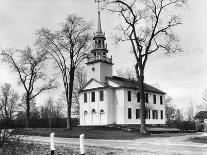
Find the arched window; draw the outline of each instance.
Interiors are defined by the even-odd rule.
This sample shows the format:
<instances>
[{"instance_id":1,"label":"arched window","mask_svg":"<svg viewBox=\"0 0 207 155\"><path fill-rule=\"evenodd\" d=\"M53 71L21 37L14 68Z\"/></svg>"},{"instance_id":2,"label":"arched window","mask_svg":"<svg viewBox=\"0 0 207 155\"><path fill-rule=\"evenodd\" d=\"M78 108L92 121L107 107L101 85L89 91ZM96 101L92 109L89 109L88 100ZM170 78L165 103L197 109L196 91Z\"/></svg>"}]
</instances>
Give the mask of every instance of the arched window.
<instances>
[{"instance_id":1,"label":"arched window","mask_svg":"<svg viewBox=\"0 0 207 155\"><path fill-rule=\"evenodd\" d=\"M86 111L84 111L85 116L87 114L89 113Z\"/></svg>"},{"instance_id":2,"label":"arched window","mask_svg":"<svg viewBox=\"0 0 207 155\"><path fill-rule=\"evenodd\" d=\"M102 109L101 108L100 113L104 113L104 110Z\"/></svg>"},{"instance_id":3,"label":"arched window","mask_svg":"<svg viewBox=\"0 0 207 155\"><path fill-rule=\"evenodd\" d=\"M92 109L92 113L96 113L96 110L94 109Z\"/></svg>"},{"instance_id":4,"label":"arched window","mask_svg":"<svg viewBox=\"0 0 207 155\"><path fill-rule=\"evenodd\" d=\"M101 40L98 40L98 46L100 49L101 45Z\"/></svg>"}]
</instances>

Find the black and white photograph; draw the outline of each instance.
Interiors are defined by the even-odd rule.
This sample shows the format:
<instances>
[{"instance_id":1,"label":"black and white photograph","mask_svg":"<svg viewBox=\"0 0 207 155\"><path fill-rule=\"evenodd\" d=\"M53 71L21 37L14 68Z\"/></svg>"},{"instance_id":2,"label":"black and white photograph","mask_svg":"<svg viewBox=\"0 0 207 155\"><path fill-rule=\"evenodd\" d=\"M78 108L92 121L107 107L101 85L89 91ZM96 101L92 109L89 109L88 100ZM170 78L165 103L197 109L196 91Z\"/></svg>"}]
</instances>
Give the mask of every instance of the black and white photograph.
<instances>
[{"instance_id":1,"label":"black and white photograph","mask_svg":"<svg viewBox=\"0 0 207 155\"><path fill-rule=\"evenodd\" d=\"M91 0L0 0L0 155L207 155L207 0Z\"/></svg>"}]
</instances>

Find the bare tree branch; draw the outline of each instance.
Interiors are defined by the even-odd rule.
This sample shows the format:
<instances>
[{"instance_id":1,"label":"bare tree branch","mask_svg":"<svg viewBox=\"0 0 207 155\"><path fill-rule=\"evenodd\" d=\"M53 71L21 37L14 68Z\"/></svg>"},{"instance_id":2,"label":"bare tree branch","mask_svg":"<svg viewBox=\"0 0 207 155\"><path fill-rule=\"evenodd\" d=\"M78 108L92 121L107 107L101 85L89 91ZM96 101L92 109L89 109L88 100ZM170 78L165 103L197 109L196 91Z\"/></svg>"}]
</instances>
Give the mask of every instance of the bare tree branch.
<instances>
[{"instance_id":1,"label":"bare tree branch","mask_svg":"<svg viewBox=\"0 0 207 155\"><path fill-rule=\"evenodd\" d=\"M79 65L83 60L86 56L86 54L88 50L89 44L90 39L91 41L91 37L89 32L91 28L91 24L86 22L84 19L73 15L69 15L65 22L63 23L61 29L56 32L51 32L48 30L43 28L37 32L37 37L38 37L36 42L43 51L47 51L48 55L56 62L58 68L61 73L62 78L65 91L65 95L67 104L67 128L71 129L71 110L72 102L73 88L75 75L75 71Z\"/></svg>"}]
</instances>

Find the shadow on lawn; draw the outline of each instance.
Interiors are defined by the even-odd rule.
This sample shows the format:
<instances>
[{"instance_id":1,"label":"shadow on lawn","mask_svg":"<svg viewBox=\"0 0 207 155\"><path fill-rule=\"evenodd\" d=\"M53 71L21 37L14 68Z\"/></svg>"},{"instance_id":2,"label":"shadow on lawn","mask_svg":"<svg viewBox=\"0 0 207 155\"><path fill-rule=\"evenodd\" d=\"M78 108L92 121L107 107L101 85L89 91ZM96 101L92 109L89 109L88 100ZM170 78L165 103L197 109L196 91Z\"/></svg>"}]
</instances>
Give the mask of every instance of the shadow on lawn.
<instances>
[{"instance_id":1,"label":"shadow on lawn","mask_svg":"<svg viewBox=\"0 0 207 155\"><path fill-rule=\"evenodd\" d=\"M207 136L202 136L204 137L194 137L187 139L190 141L197 143L202 143L207 144Z\"/></svg>"}]
</instances>

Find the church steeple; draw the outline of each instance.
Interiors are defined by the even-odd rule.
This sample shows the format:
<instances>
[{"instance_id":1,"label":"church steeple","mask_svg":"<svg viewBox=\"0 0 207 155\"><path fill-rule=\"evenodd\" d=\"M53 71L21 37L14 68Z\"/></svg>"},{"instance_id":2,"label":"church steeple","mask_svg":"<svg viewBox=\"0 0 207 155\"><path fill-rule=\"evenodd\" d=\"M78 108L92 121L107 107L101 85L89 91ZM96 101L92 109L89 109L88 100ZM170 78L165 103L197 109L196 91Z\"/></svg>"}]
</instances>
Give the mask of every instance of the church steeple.
<instances>
[{"instance_id":1,"label":"church steeple","mask_svg":"<svg viewBox=\"0 0 207 155\"><path fill-rule=\"evenodd\" d=\"M105 34L102 30L101 23L101 15L99 5L98 6L98 15L97 24L97 28L95 31L93 39L93 47L91 51L87 56L88 60L86 64L87 64L87 81L91 80L92 79L96 79L97 81L105 83L106 81L106 77L111 77L112 75L112 68L113 64L112 61L112 57L107 57L108 50L107 48L107 44L104 42L106 41ZM96 0L96 2L100 3L100 0Z\"/></svg>"},{"instance_id":2,"label":"church steeple","mask_svg":"<svg viewBox=\"0 0 207 155\"><path fill-rule=\"evenodd\" d=\"M107 55L108 52L107 47L107 43L105 43L106 37L105 39L105 34L102 30L101 23L101 18L100 11L98 8L98 16L97 29L95 33L94 34L93 41L94 39L93 48L88 56L88 63L93 63L97 61L101 61L103 62L112 64L112 58L108 58Z\"/></svg>"},{"instance_id":3,"label":"church steeple","mask_svg":"<svg viewBox=\"0 0 207 155\"><path fill-rule=\"evenodd\" d=\"M98 9L98 18L97 29L97 33L102 33L101 22L100 15L100 11Z\"/></svg>"}]
</instances>

